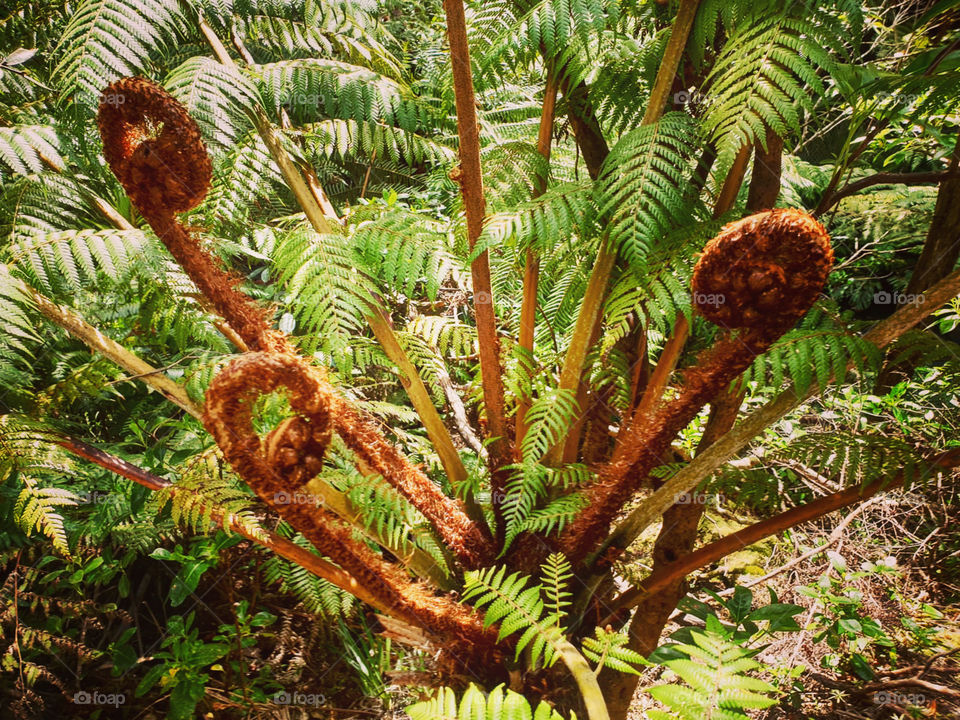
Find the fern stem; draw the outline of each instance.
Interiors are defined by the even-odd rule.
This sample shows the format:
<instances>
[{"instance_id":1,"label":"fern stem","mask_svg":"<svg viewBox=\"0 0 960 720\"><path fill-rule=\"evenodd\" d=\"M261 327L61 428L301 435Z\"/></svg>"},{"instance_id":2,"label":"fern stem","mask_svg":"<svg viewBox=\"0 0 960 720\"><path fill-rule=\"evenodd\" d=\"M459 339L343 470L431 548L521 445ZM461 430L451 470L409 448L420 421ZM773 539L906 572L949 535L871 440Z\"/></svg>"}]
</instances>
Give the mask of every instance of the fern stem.
<instances>
[{"instance_id":1,"label":"fern stem","mask_svg":"<svg viewBox=\"0 0 960 720\"><path fill-rule=\"evenodd\" d=\"M615 544L619 547L627 547L670 506L678 495L691 491L760 433L819 392L818 384L812 383L805 392L798 392L793 383L767 404L744 419L732 430L707 448L635 509L620 523L603 544L603 548ZM956 270L923 293L926 302L902 306L892 315L875 326L862 337L882 349L927 317L931 312L960 294L960 270ZM846 369L851 370L856 366L852 360Z\"/></svg>"},{"instance_id":2,"label":"fern stem","mask_svg":"<svg viewBox=\"0 0 960 720\"><path fill-rule=\"evenodd\" d=\"M564 639L557 643L557 648L564 663L576 682L587 711L587 715L590 720L609 720L609 712L596 676L584 657L568 640Z\"/></svg>"},{"instance_id":3,"label":"fern stem","mask_svg":"<svg viewBox=\"0 0 960 720\"><path fill-rule=\"evenodd\" d=\"M526 353L530 362L534 362L534 336L539 274L539 259L533 250L529 249L526 252L523 282L523 291L520 316L518 344L522 352ZM537 149L547 162L548 173L558 88L557 74L551 64L547 74L538 133ZM530 408L529 393L517 400L515 439L517 446L521 444L528 429L526 414ZM537 198L545 192L547 185L547 176L541 179L537 178L532 198Z\"/></svg>"},{"instance_id":4,"label":"fern stem","mask_svg":"<svg viewBox=\"0 0 960 720\"><path fill-rule=\"evenodd\" d=\"M262 527L259 532L252 532L240 523L234 523L215 508L210 508L211 520L239 534L340 588L382 612L391 613L391 607L380 602L375 595L368 593L351 574L310 551ZM60 437L55 441L58 445L74 455L81 457L153 491L167 491L175 495L186 491L167 480L81 441L68 437Z\"/></svg>"},{"instance_id":5,"label":"fern stem","mask_svg":"<svg viewBox=\"0 0 960 720\"><path fill-rule=\"evenodd\" d=\"M652 574L636 587L625 592L612 602L613 612L603 622L611 621L615 612L632 607L645 598L657 593L696 570L757 542L765 538L871 497L882 491L893 489L902 485L905 479L905 473L901 471L893 480L881 479L862 487L858 485L823 497L753 524L739 531L726 535ZM960 454L955 448L929 458L928 464L947 470L960 466Z\"/></svg>"},{"instance_id":6,"label":"fern stem","mask_svg":"<svg viewBox=\"0 0 960 720\"><path fill-rule=\"evenodd\" d=\"M337 216L328 200L325 208L321 206L320 197L325 198L322 191L319 197L306 182L290 156L283 147L278 136L264 110L258 105L255 109L252 119L256 129L300 206L318 233L328 233L333 230L327 218L327 213ZM236 64L217 34L201 14L197 14L198 27L220 63L228 67L237 68Z\"/></svg>"},{"instance_id":7,"label":"fern stem","mask_svg":"<svg viewBox=\"0 0 960 720\"><path fill-rule=\"evenodd\" d=\"M421 420L451 482L461 483L467 479L467 472L446 427L443 423L416 368L399 343L383 309L374 306L365 316L375 336L389 358L400 370L401 382ZM338 218L311 168L302 175L282 145L269 119L258 106L253 120L257 130L307 218L318 233L325 234L333 230L327 217ZM198 16L198 25L220 63L232 67L236 65L218 36L202 16Z\"/></svg>"},{"instance_id":8,"label":"fern stem","mask_svg":"<svg viewBox=\"0 0 960 720\"><path fill-rule=\"evenodd\" d=\"M449 432L443 422L416 367L401 347L385 311L375 306L366 316L374 335L389 357L397 366L400 372L400 381L412 402L439 457L450 482L456 486L467 480L467 471L454 445Z\"/></svg>"},{"instance_id":9,"label":"fern stem","mask_svg":"<svg viewBox=\"0 0 960 720\"><path fill-rule=\"evenodd\" d=\"M487 418L486 436L491 439L489 456L492 504L497 522L498 537L503 535L503 506L507 474L502 469L513 461L513 452L509 440L505 415L502 370L488 254L485 250L472 261L471 270L484 402ZM462 0L444 0L453 79L459 141L460 169L459 179L466 217L468 242L472 250L481 233L485 211L480 152L479 130L464 10Z\"/></svg>"},{"instance_id":10,"label":"fern stem","mask_svg":"<svg viewBox=\"0 0 960 720\"><path fill-rule=\"evenodd\" d=\"M616 253L609 246L606 237L601 242L562 368L558 389L573 392L577 390L595 325L600 321L602 307L607 287L616 259ZM652 125L661 118L689 36L700 0L682 0L674 22L664 56L660 65L643 120L642 125ZM545 464L558 464L565 444L562 438L544 459Z\"/></svg>"}]
</instances>

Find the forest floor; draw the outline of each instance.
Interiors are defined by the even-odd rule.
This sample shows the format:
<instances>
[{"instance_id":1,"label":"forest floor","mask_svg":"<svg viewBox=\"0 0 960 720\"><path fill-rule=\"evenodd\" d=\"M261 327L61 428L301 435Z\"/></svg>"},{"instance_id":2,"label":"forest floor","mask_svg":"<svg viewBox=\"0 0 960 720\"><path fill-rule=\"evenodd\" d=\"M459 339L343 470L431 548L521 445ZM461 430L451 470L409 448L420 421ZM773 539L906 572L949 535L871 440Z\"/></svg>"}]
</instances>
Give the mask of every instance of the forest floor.
<instances>
[{"instance_id":1,"label":"forest floor","mask_svg":"<svg viewBox=\"0 0 960 720\"><path fill-rule=\"evenodd\" d=\"M735 584L751 586L756 604L766 603L769 587L781 601L805 608L796 618L801 631L781 633L754 646L766 646L756 657L773 671L764 674L784 695L776 706L753 714L764 720L801 720L905 718L960 718L960 546L954 506L947 496L898 492L878 497L850 518L850 510L826 517L817 524L728 558L722 567L692 578L690 595L715 605L707 591L721 592ZM654 667L642 676L630 720L645 719L647 710L658 706L642 689L669 680L670 673ZM677 610L666 630L666 635L685 625L702 625L702 621ZM707 513L705 525L735 522L721 514ZM796 559L821 544L824 550L796 564ZM810 597L807 587L826 591L818 598ZM786 566L785 570L765 581L756 580ZM858 653L866 660L862 666L853 656Z\"/></svg>"}]
</instances>

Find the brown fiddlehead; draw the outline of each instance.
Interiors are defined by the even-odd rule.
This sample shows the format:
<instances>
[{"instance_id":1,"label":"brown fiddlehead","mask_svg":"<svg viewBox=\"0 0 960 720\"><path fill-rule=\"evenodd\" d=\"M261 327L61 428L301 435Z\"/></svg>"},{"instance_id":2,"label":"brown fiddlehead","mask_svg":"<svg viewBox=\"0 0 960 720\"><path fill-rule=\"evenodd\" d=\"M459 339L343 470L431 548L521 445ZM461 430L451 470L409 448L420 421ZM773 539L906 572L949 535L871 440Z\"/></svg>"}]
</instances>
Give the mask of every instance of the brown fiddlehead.
<instances>
[{"instance_id":1,"label":"brown fiddlehead","mask_svg":"<svg viewBox=\"0 0 960 720\"><path fill-rule=\"evenodd\" d=\"M833 255L829 236L821 224L801 210L781 209L756 214L727 225L706 246L695 267L692 280L693 304L699 313L725 330L717 342L698 356L693 366L684 372L675 398L632 419L622 432L614 455L587 492L587 506L560 538L560 547L574 559L581 559L603 540L615 515L656 466L667 461L670 443L707 403L751 364L753 360L801 318L816 300L832 267Z\"/></svg>"},{"instance_id":2,"label":"brown fiddlehead","mask_svg":"<svg viewBox=\"0 0 960 720\"><path fill-rule=\"evenodd\" d=\"M271 327L265 311L235 287L240 278L224 270L199 244L175 216L197 206L206 195L212 175L211 164L197 126L184 107L160 87L143 78L125 78L108 85L101 97L97 119L107 162L144 218L210 303L251 350L297 356L286 336ZM332 391L321 370L302 361L298 372L325 389L332 427L370 472L379 474L418 509L436 529L441 538L465 567L474 568L489 564L496 553L489 532L469 519L460 502L448 497L381 434L373 422ZM320 465L310 420L293 418L267 438L271 463L290 469L289 478L296 483L316 475ZM256 384L256 372L251 373L251 386Z\"/></svg>"}]
</instances>

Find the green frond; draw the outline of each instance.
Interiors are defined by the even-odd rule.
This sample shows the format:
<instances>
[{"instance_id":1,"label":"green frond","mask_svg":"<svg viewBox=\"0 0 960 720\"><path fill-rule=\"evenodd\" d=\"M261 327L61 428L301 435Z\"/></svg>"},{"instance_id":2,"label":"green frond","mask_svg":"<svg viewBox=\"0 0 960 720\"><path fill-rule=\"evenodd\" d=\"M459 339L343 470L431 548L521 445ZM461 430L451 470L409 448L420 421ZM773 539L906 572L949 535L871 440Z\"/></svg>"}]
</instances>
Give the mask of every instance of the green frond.
<instances>
[{"instance_id":1,"label":"green frond","mask_svg":"<svg viewBox=\"0 0 960 720\"><path fill-rule=\"evenodd\" d=\"M231 474L225 472L218 452L208 450L188 460L179 471L176 485L154 492L149 501L150 512L158 516L169 503L171 518L175 524L184 526L194 533L206 534L219 527L229 532L238 527L254 537L263 537L263 529L256 515L253 496ZM220 515L220 519L214 522L213 513Z\"/></svg>"},{"instance_id":2,"label":"green frond","mask_svg":"<svg viewBox=\"0 0 960 720\"><path fill-rule=\"evenodd\" d=\"M81 103L95 109L103 88L117 78L139 74L146 67L150 57L160 49L175 44L179 26L183 23L179 4L174 0L83 0L76 9L54 53L60 59L54 70L54 78L63 96L72 96Z\"/></svg>"},{"instance_id":3,"label":"green frond","mask_svg":"<svg viewBox=\"0 0 960 720\"><path fill-rule=\"evenodd\" d=\"M272 217L271 204L277 202L273 195L274 189L283 187L283 179L260 135L255 131L251 130L240 137L219 160L215 167L212 187L204 206L220 224L228 227L244 227L249 216L259 210Z\"/></svg>"},{"instance_id":4,"label":"green frond","mask_svg":"<svg viewBox=\"0 0 960 720\"><path fill-rule=\"evenodd\" d=\"M585 237L594 232L595 207L593 201L591 183L566 183L549 188L544 194L532 201L522 203L513 210L494 214L487 218L476 247L484 249L500 246L512 238L520 249L532 249L542 253L574 236Z\"/></svg>"},{"instance_id":5,"label":"green frond","mask_svg":"<svg viewBox=\"0 0 960 720\"><path fill-rule=\"evenodd\" d=\"M790 441L788 446L774 454L774 458L783 461L795 461L844 486L858 485L862 487L876 481L891 481L902 473L906 485L927 478L932 471L925 459L913 446L895 438L838 432L834 433L812 433Z\"/></svg>"},{"instance_id":6,"label":"green frond","mask_svg":"<svg viewBox=\"0 0 960 720\"><path fill-rule=\"evenodd\" d=\"M60 170L64 167L64 161L60 153L58 137L54 128L47 125L15 125L8 127L0 127L0 160L16 175L38 174L49 168Z\"/></svg>"},{"instance_id":7,"label":"green frond","mask_svg":"<svg viewBox=\"0 0 960 720\"><path fill-rule=\"evenodd\" d=\"M707 107L702 119L703 132L718 150L715 171L718 177L723 177L742 146L765 141L767 127L783 138L800 131L800 110L812 110L812 95L823 95L826 86L818 73L833 67L829 49L842 47L841 41L807 19L786 17L781 11L772 11L765 17L752 14L733 30L704 82L703 96Z\"/></svg>"},{"instance_id":8,"label":"green frond","mask_svg":"<svg viewBox=\"0 0 960 720\"><path fill-rule=\"evenodd\" d=\"M382 164L391 162L408 166L418 169L422 166L446 166L456 158L454 149L434 139L399 128L370 121L358 121L351 119L330 119L306 125L298 131L313 155L340 161L362 162L366 165Z\"/></svg>"},{"instance_id":9,"label":"green frond","mask_svg":"<svg viewBox=\"0 0 960 720\"><path fill-rule=\"evenodd\" d=\"M762 385L768 383L775 388L781 387L786 377L790 377L801 394L815 379L822 392L831 381L832 374L835 382L843 382L847 375L847 365L852 361L860 374L878 369L883 355L875 345L840 325L828 312L814 309L804 319L799 326L780 337L767 352L758 357L741 378L744 383L752 381Z\"/></svg>"},{"instance_id":10,"label":"green frond","mask_svg":"<svg viewBox=\"0 0 960 720\"><path fill-rule=\"evenodd\" d=\"M641 266L659 241L672 229L689 220L694 205L687 186L692 168L689 154L697 146L695 125L684 113L667 113L658 123L636 129L622 137L605 160L596 184L597 203L601 222L605 222L610 245L632 266Z\"/></svg>"},{"instance_id":11,"label":"green frond","mask_svg":"<svg viewBox=\"0 0 960 720\"><path fill-rule=\"evenodd\" d=\"M415 99L409 88L397 81L379 74L369 69L330 59L307 58L250 66L249 71L261 86L263 96L268 98L274 110L286 109L294 120L308 123L316 120L336 118L364 123L370 122L391 125L413 132L436 126L436 111Z\"/></svg>"},{"instance_id":12,"label":"green frond","mask_svg":"<svg viewBox=\"0 0 960 720\"><path fill-rule=\"evenodd\" d=\"M386 49L376 36L384 33L382 26L372 33L374 23L366 19L357 4L251 2L243 15L235 16L237 29L248 48L256 57L337 58L351 64L368 68L386 77L397 78L403 76L400 64Z\"/></svg>"},{"instance_id":13,"label":"green frond","mask_svg":"<svg viewBox=\"0 0 960 720\"><path fill-rule=\"evenodd\" d=\"M487 694L471 683L458 704L454 690L450 688L440 688L432 698L406 707L406 712L412 720L565 720L550 705L542 700L534 709L525 697L499 685ZM572 712L569 720L576 720L576 715Z\"/></svg>"},{"instance_id":14,"label":"green frond","mask_svg":"<svg viewBox=\"0 0 960 720\"><path fill-rule=\"evenodd\" d=\"M468 357L476 352L477 334L474 326L464 324L449 316L443 315L417 315L405 328L407 332L421 338L431 346L436 348L442 357Z\"/></svg>"},{"instance_id":15,"label":"green frond","mask_svg":"<svg viewBox=\"0 0 960 720\"><path fill-rule=\"evenodd\" d=\"M446 225L438 222L427 215L399 208L386 208L371 205L357 211L351 218L350 228L353 243L364 270L371 278L376 278L380 286L386 291L413 296L415 288L422 287L428 298L434 301L443 281L460 270L449 249L450 243Z\"/></svg>"},{"instance_id":16,"label":"green frond","mask_svg":"<svg viewBox=\"0 0 960 720\"><path fill-rule=\"evenodd\" d=\"M281 590L292 593L303 605L305 611L329 618L335 618L349 613L354 606L353 596L337 587L328 581L321 578L300 565L271 554L264 563L263 567L265 580L269 583L279 583ZM293 535L291 539L298 545L313 552L312 546L301 535ZM290 529L281 524L280 533L286 535L291 535Z\"/></svg>"},{"instance_id":17,"label":"green frond","mask_svg":"<svg viewBox=\"0 0 960 720\"><path fill-rule=\"evenodd\" d=\"M7 264L0 264L0 315L4 320L4 330L3 337L0 341L0 369L10 361L29 363L33 352L32 348L40 344L41 340L36 331L36 324L26 310L32 306L32 302L23 292L21 283L11 275Z\"/></svg>"},{"instance_id":18,"label":"green frond","mask_svg":"<svg viewBox=\"0 0 960 720\"><path fill-rule=\"evenodd\" d=\"M184 105L198 125L205 140L210 144L215 153L229 152L243 135L251 130L252 117L260 105L260 98L256 87L244 74L209 57L192 57L169 73L163 84L166 90Z\"/></svg>"},{"instance_id":19,"label":"green frond","mask_svg":"<svg viewBox=\"0 0 960 720\"><path fill-rule=\"evenodd\" d=\"M492 567L488 569L466 572L463 601L471 601L477 609L487 608L484 617L484 625L499 623L499 640L503 639L517 632L521 633L516 645L516 658L529 646L530 666L537 666L541 660L547 666L552 665L559 657L561 643L566 641L556 613L549 612L544 600L544 593L554 593L552 602L560 603L561 609L567 600L558 588L545 589L539 584L529 584L531 579L516 572L506 576L506 567ZM563 562L554 557L551 568L554 580L561 582L565 574Z\"/></svg>"},{"instance_id":20,"label":"green frond","mask_svg":"<svg viewBox=\"0 0 960 720\"><path fill-rule=\"evenodd\" d=\"M117 282L129 271L133 264L155 249L153 240L140 230L108 230L69 230L22 236L10 245L11 262L23 272L39 290L47 294L72 293L97 280L101 273L112 282Z\"/></svg>"},{"instance_id":21,"label":"green frond","mask_svg":"<svg viewBox=\"0 0 960 720\"><path fill-rule=\"evenodd\" d=\"M284 235L275 249L273 260L279 275L279 281L286 289L291 303L290 308L300 331L310 335L312 344L330 355L343 373L348 371L352 358L349 348L352 340L365 327L364 314L368 311L372 288L370 279L358 270L356 253L351 240L338 234L320 235L305 226Z\"/></svg>"},{"instance_id":22,"label":"green frond","mask_svg":"<svg viewBox=\"0 0 960 720\"><path fill-rule=\"evenodd\" d=\"M0 196L0 233L7 235L13 241L18 241L34 235L56 231L95 226L99 224L90 207L81 180L54 172L44 172L20 177L6 186Z\"/></svg>"},{"instance_id":23,"label":"green frond","mask_svg":"<svg viewBox=\"0 0 960 720\"><path fill-rule=\"evenodd\" d=\"M650 664L641 654L625 646L630 642L629 634L611 631L597 627L594 636L584 638L582 644L582 650L585 657L597 664L598 668L606 667L620 672L637 675L639 671L633 666Z\"/></svg>"},{"instance_id":24,"label":"green frond","mask_svg":"<svg viewBox=\"0 0 960 720\"><path fill-rule=\"evenodd\" d=\"M649 694L668 708L670 712L656 710L648 711L648 717L657 720L668 720L694 718L712 718L730 720L749 717L746 710L766 708L776 704L775 687L749 674L762 666L751 658L749 652L716 632L695 630L690 633L693 644L678 643L669 645L675 656L663 662L684 684L661 684L648 689Z\"/></svg>"},{"instance_id":25,"label":"green frond","mask_svg":"<svg viewBox=\"0 0 960 720\"><path fill-rule=\"evenodd\" d=\"M50 538L53 547L68 557L70 553L62 515L56 511L58 507L77 505L77 496L66 488L43 487L38 484L36 479L27 474L20 474L24 484L14 506L14 518L22 530L28 535L38 531Z\"/></svg>"}]
</instances>

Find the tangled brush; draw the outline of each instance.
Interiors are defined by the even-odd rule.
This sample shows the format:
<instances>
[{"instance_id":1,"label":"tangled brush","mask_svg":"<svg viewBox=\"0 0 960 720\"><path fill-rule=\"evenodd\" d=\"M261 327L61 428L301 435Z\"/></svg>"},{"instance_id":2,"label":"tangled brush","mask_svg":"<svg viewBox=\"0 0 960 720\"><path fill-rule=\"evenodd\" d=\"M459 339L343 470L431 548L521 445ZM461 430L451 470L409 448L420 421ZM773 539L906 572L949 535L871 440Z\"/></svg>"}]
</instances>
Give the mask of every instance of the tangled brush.
<instances>
[{"instance_id":1,"label":"tangled brush","mask_svg":"<svg viewBox=\"0 0 960 720\"><path fill-rule=\"evenodd\" d=\"M601 469L596 482L587 491L587 506L560 537L560 548L574 559L581 559L606 538L609 526L622 506L646 479L652 469L669 461L670 443L685 426L782 334L791 328L812 306L824 286L834 260L829 235L820 223L803 211L787 209L759 213L729 224L707 244L693 271L692 286L694 306L705 318L728 330L684 372L676 397L651 412L631 419L609 463Z\"/></svg>"}]
</instances>

